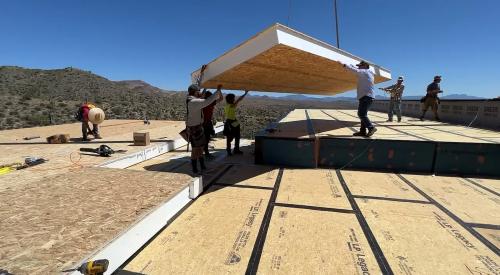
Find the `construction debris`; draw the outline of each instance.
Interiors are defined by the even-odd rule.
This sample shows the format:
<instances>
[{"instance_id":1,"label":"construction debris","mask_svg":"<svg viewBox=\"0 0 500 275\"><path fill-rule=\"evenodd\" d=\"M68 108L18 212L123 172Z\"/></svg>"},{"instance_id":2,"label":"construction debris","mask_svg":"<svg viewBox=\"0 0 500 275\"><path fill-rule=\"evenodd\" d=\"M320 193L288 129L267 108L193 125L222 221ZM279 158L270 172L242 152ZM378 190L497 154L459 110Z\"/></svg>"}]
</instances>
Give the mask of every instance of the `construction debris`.
<instances>
[{"instance_id":1,"label":"construction debris","mask_svg":"<svg viewBox=\"0 0 500 275\"><path fill-rule=\"evenodd\" d=\"M54 135L47 137L47 142L50 144L60 144L69 142L70 138L70 135L68 134L56 134L58 135Z\"/></svg>"},{"instance_id":2,"label":"construction debris","mask_svg":"<svg viewBox=\"0 0 500 275\"><path fill-rule=\"evenodd\" d=\"M134 132L133 135L134 145L139 146L148 146L150 143L150 137L149 132L145 131L142 131L138 132Z\"/></svg>"}]
</instances>

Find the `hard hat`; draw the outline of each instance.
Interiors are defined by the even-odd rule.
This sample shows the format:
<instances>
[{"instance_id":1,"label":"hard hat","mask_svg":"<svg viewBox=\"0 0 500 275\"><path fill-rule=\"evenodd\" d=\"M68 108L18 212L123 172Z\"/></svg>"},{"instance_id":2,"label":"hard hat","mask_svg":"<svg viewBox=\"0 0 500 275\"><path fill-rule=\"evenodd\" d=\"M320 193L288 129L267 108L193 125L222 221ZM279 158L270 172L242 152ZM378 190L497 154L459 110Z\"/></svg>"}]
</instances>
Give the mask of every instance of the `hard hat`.
<instances>
[{"instance_id":1,"label":"hard hat","mask_svg":"<svg viewBox=\"0 0 500 275\"><path fill-rule=\"evenodd\" d=\"M89 121L93 123L94 124L100 124L104 121L105 117L105 115L102 109L98 108L93 108L89 110L88 117Z\"/></svg>"}]
</instances>

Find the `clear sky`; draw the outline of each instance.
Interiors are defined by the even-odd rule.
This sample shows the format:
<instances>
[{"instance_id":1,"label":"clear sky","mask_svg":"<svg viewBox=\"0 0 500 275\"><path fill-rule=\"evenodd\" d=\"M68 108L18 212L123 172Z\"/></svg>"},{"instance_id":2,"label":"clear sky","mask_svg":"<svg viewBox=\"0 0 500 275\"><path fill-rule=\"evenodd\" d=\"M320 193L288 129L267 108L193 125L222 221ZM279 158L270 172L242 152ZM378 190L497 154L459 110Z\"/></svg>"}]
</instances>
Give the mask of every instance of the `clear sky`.
<instances>
[{"instance_id":1,"label":"clear sky","mask_svg":"<svg viewBox=\"0 0 500 275\"><path fill-rule=\"evenodd\" d=\"M22 0L8 1L0 1L0 65L14 65L33 68L59 68L71 66L88 70L113 80L140 79L165 89L185 90L190 81L190 73L202 64L206 63L274 23L279 22L331 44L335 44L335 29L333 13L333 0L209 0L160 0L156 1L122 0L93 1L89 0ZM435 74L443 75L442 88L447 93L460 93L488 97L500 96L500 0L338 0L341 48L391 70L394 77L405 75L408 95L421 95Z\"/></svg>"}]
</instances>

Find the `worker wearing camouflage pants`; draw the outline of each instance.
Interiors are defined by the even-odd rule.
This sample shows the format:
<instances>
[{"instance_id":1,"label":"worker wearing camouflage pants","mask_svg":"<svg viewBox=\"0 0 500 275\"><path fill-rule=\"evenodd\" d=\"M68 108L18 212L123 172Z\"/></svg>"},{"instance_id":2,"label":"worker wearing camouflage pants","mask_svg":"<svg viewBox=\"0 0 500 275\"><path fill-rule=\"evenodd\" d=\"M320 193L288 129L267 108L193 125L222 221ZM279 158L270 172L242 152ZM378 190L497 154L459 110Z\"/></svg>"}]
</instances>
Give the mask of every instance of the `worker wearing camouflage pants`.
<instances>
[{"instance_id":1,"label":"worker wearing camouflage pants","mask_svg":"<svg viewBox=\"0 0 500 275\"><path fill-rule=\"evenodd\" d=\"M397 83L388 87L384 88L379 88L382 90L389 93L390 95L390 102L388 114L388 122L392 122L393 120L393 116L394 112L395 112L398 118L398 122L402 121L401 120L401 105L402 95L405 87L403 83L404 79L401 75L398 79Z\"/></svg>"}]
</instances>

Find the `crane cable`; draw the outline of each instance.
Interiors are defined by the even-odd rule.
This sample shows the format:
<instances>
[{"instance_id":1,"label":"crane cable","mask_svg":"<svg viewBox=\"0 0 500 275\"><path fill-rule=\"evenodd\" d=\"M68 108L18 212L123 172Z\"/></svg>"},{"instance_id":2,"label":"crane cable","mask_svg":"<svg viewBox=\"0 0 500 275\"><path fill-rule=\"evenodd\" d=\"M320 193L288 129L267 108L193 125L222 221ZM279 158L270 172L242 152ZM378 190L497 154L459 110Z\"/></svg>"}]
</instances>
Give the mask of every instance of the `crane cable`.
<instances>
[{"instance_id":1,"label":"crane cable","mask_svg":"<svg viewBox=\"0 0 500 275\"><path fill-rule=\"evenodd\" d=\"M291 16L292 0L289 0L288 13L287 21L286 26L289 27L290 20Z\"/></svg>"}]
</instances>

